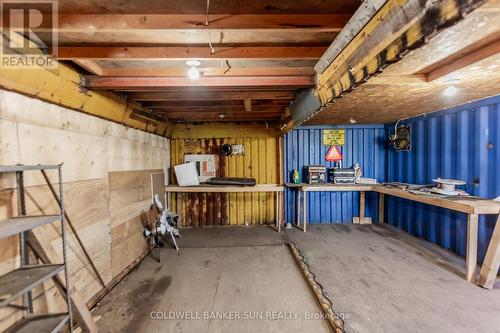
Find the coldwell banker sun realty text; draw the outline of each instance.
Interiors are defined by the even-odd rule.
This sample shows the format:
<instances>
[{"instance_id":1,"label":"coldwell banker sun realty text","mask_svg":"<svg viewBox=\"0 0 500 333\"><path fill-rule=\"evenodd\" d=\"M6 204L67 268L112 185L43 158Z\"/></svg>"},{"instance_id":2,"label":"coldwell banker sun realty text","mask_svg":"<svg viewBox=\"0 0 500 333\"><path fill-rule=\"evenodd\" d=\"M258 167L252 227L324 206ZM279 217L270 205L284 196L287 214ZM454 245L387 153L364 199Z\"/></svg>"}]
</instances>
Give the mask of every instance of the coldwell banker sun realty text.
<instances>
[{"instance_id":1,"label":"coldwell banker sun realty text","mask_svg":"<svg viewBox=\"0 0 500 333\"><path fill-rule=\"evenodd\" d=\"M56 69L58 62L54 59L57 55L57 18L58 2L49 0L39 1L0 0L0 7L2 22L1 59L0 66L2 68L30 69L35 68Z\"/></svg>"}]
</instances>

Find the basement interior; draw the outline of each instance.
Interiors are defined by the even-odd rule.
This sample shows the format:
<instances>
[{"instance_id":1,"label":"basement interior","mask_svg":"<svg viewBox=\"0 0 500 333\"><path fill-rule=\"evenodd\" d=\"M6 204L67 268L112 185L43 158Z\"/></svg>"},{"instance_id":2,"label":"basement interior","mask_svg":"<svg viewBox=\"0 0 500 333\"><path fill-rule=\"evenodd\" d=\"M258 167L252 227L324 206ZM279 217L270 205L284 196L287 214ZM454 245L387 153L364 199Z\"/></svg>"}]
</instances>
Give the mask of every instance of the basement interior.
<instances>
[{"instance_id":1,"label":"basement interior","mask_svg":"<svg viewBox=\"0 0 500 333\"><path fill-rule=\"evenodd\" d=\"M0 332L44 333L61 332L288 332L382 333L391 332L500 332L500 4L500 0L294 0L282 1L260 0L124 0L1 0L0 5L2 37L0 58Z\"/></svg>"}]
</instances>

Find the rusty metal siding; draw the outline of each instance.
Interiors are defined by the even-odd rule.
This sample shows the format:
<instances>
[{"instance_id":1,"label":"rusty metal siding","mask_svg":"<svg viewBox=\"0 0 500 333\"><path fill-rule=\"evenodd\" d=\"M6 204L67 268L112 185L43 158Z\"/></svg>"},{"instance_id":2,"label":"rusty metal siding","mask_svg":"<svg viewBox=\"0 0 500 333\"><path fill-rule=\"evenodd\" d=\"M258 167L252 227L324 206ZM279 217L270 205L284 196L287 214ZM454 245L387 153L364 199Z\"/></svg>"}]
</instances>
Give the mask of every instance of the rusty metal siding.
<instances>
[{"instance_id":1,"label":"rusty metal siding","mask_svg":"<svg viewBox=\"0 0 500 333\"><path fill-rule=\"evenodd\" d=\"M386 168L385 130L383 125L354 125L352 126L304 126L287 133L284 140L284 171L285 182L290 182L293 169L297 169L301 171L304 166L311 164L319 164L332 167L333 163L324 161L329 146L322 146L322 129L345 128L345 145L340 147L343 155L343 163L345 167L350 167L355 162L360 163L365 177L375 178L380 182L385 181ZM359 215L359 194L354 192L312 192L307 194L308 202L307 217L309 223L351 223L353 217ZM296 200L296 191L287 189L285 193L285 221L294 223L297 217ZM366 198L367 203L366 214L376 222L377 206L376 193L367 193Z\"/></svg>"},{"instance_id":2,"label":"rusty metal siding","mask_svg":"<svg viewBox=\"0 0 500 333\"><path fill-rule=\"evenodd\" d=\"M467 182L465 189L470 194L488 198L500 197L500 133L500 95L494 97L407 120L401 123L411 126L412 148L411 152L397 152L389 150L388 174L389 180L421 184L432 183L432 179L437 177L461 179ZM388 216L389 223L414 235L438 244L443 247L451 250L462 256L466 255L466 215L452 211L400 199L388 197ZM479 259L482 261L494 227L496 217L491 215L479 219L479 242L478 247ZM394 131L392 126L387 126L388 134Z\"/></svg>"},{"instance_id":3,"label":"rusty metal siding","mask_svg":"<svg viewBox=\"0 0 500 333\"><path fill-rule=\"evenodd\" d=\"M265 136L260 135L255 137L189 138L171 138L171 166L183 163L186 143L191 144L198 142L199 147L194 154L215 154L218 158L217 176L255 178L258 184L274 184L278 183L277 137L271 135ZM200 193L177 195L182 199L177 201L177 196L173 195L172 207L178 209L183 217L183 225L188 226L238 225L251 224L265 224L274 223L275 196L271 193ZM245 145L245 155L227 157L220 154L220 146L225 143ZM171 169L171 179L175 184L175 176Z\"/></svg>"}]
</instances>

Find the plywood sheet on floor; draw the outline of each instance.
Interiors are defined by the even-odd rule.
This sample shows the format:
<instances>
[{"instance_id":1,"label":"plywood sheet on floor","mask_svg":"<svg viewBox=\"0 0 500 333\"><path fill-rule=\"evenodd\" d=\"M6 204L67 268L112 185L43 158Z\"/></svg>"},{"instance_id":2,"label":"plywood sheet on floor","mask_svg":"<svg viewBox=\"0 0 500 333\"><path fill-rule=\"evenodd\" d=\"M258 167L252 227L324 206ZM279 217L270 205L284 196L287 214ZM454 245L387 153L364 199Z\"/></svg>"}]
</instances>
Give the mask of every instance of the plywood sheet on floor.
<instances>
[{"instance_id":1,"label":"plywood sheet on floor","mask_svg":"<svg viewBox=\"0 0 500 333\"><path fill-rule=\"evenodd\" d=\"M369 333L385 332L500 332L500 280L494 290L486 290L465 281L464 260L448 251L398 230L392 228L373 225L331 225L311 226L306 234L296 229L287 232L288 236L302 251L313 272L334 301L336 311L350 314L345 326L348 332Z\"/></svg>"}]
</instances>

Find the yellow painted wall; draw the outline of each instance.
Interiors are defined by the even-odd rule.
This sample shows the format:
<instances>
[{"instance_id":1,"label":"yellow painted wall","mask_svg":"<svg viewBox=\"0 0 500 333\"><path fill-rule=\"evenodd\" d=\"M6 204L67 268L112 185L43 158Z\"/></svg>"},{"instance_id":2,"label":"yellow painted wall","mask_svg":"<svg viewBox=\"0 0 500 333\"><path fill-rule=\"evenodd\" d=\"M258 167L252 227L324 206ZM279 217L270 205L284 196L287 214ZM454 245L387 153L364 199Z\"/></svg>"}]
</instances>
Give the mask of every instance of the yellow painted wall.
<instances>
[{"instance_id":1,"label":"yellow painted wall","mask_svg":"<svg viewBox=\"0 0 500 333\"><path fill-rule=\"evenodd\" d=\"M245 156L237 156L223 157L219 159L218 175L229 177L236 177L255 178L258 184L278 184L278 139L274 131L266 129L266 125L258 125L214 124L189 126L183 125L176 126L173 130L171 141L171 166L183 163L186 147L200 145L194 153L202 154L204 153L220 155L220 146L225 143L245 145ZM232 193L228 194L188 194L178 195L182 198L178 202L175 194L173 198L172 207L180 211L183 218L184 225L192 226L263 224L274 223L275 197L273 193ZM175 181L172 169L171 180Z\"/></svg>"}]
</instances>

